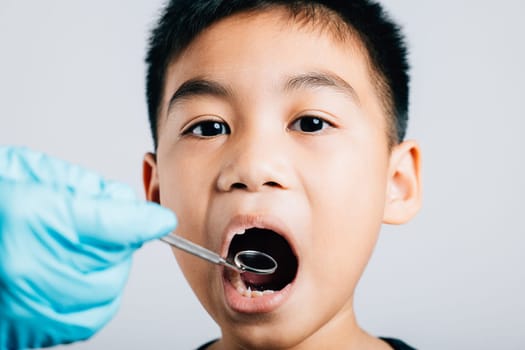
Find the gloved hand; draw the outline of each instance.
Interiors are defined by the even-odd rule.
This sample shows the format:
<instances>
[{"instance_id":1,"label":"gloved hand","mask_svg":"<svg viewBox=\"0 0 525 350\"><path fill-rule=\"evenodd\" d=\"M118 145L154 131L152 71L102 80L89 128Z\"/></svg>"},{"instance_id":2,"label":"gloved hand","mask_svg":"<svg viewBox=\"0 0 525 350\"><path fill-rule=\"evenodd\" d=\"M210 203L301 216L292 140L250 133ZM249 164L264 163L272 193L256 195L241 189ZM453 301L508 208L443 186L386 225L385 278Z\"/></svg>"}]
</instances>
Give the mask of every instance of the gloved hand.
<instances>
[{"instance_id":1,"label":"gloved hand","mask_svg":"<svg viewBox=\"0 0 525 350\"><path fill-rule=\"evenodd\" d=\"M132 255L144 242L158 238L171 232L176 227L176 219L172 212L156 204L136 199L131 189L119 183L106 181L99 176L81 168L27 149L12 147L0 147L0 350L47 346L87 339L105 325L113 316L117 310L130 267Z\"/></svg>"}]
</instances>

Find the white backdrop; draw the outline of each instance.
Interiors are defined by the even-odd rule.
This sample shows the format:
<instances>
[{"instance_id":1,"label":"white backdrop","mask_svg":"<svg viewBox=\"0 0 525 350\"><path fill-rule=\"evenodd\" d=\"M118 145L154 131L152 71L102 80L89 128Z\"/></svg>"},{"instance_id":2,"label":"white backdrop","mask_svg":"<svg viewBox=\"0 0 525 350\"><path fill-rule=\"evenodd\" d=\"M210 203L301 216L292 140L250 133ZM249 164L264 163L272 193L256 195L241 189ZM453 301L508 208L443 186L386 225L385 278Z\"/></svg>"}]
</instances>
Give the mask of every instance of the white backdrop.
<instances>
[{"instance_id":1,"label":"white backdrop","mask_svg":"<svg viewBox=\"0 0 525 350\"><path fill-rule=\"evenodd\" d=\"M424 207L411 224L399 227L385 227L374 256L357 292L356 306L360 323L373 334L398 337L421 349L525 349L525 231L522 221L523 198L525 194L524 88L525 76L525 2L521 0L490 1L458 0L434 1L389 0L383 2L393 15L404 27L409 40L413 70L411 117L409 137L420 140L424 157ZM109 177L131 184L142 194L141 161L143 153L152 149L144 95L144 57L147 33L159 11L162 0L134 1L0 0L0 144L25 145L91 168ZM70 345L67 349L190 349L219 335L218 329L204 311L185 282L169 249L160 243L150 243L137 253L120 312L104 330L85 343Z\"/></svg>"}]
</instances>

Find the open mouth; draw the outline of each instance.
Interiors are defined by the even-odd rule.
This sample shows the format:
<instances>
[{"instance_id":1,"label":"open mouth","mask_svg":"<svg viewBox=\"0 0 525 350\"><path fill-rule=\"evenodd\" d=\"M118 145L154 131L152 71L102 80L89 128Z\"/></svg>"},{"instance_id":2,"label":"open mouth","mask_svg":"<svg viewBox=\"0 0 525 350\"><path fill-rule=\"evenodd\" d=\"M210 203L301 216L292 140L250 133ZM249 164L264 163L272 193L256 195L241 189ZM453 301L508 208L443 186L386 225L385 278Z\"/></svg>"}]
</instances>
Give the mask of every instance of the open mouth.
<instances>
[{"instance_id":1,"label":"open mouth","mask_svg":"<svg viewBox=\"0 0 525 350\"><path fill-rule=\"evenodd\" d=\"M246 272L241 274L234 272L229 272L228 278L239 293L246 297L255 297L273 293L283 289L295 279L298 268L298 261L288 241L282 236L272 230L254 227L248 229L242 234L236 234L231 241L228 252L228 258L232 260L236 253L245 250L256 250L267 254L273 257L276 261L278 265L277 270L272 274L266 275L262 275Z\"/></svg>"}]
</instances>

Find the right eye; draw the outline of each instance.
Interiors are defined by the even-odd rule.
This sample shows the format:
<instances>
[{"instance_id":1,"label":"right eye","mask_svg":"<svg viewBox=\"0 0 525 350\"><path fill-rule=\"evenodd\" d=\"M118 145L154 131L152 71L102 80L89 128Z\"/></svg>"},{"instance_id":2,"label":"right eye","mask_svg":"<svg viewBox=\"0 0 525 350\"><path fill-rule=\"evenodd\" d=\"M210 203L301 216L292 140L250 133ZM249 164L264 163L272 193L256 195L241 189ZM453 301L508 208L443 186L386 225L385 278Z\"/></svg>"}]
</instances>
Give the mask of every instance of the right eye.
<instances>
[{"instance_id":1,"label":"right eye","mask_svg":"<svg viewBox=\"0 0 525 350\"><path fill-rule=\"evenodd\" d=\"M207 121L202 121L192 125L183 132L183 136L184 135L192 134L191 135L203 138L209 138L214 137L219 135L228 134L231 132L229 127L226 123L214 120L205 120Z\"/></svg>"}]
</instances>

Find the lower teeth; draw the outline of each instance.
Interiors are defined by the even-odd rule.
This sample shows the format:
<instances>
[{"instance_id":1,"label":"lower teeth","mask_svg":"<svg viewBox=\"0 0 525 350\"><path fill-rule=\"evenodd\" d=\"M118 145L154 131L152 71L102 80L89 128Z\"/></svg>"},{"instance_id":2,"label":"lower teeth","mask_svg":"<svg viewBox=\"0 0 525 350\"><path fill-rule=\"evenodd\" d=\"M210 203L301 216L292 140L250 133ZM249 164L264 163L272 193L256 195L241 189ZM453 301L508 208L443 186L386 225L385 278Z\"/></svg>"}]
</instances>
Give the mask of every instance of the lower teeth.
<instances>
[{"instance_id":1,"label":"lower teeth","mask_svg":"<svg viewBox=\"0 0 525 350\"><path fill-rule=\"evenodd\" d=\"M230 280L232 284L236 289L238 293L247 298L260 297L264 295L272 294L275 292L272 290L266 290L262 291L258 290L251 290L251 287L247 287L242 279L240 274L235 272L230 275Z\"/></svg>"}]
</instances>

